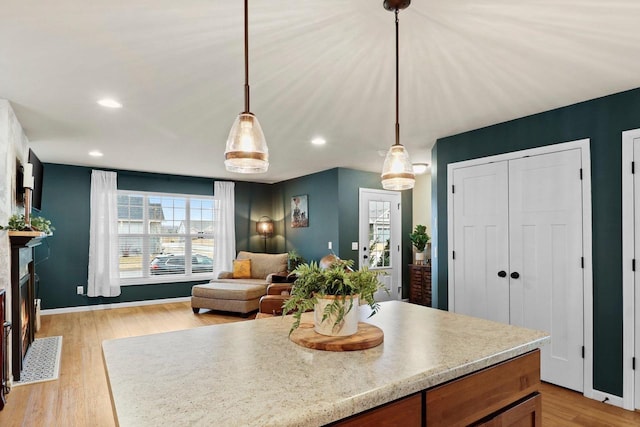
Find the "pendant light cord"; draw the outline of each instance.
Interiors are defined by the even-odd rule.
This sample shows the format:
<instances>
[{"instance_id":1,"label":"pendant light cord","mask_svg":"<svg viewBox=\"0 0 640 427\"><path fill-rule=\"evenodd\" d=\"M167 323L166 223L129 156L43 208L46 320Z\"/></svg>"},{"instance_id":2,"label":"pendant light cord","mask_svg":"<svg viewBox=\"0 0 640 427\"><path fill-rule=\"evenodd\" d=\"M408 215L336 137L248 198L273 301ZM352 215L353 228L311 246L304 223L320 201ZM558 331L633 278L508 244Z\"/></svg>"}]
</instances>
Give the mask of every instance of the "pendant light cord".
<instances>
[{"instance_id":1,"label":"pendant light cord","mask_svg":"<svg viewBox=\"0 0 640 427\"><path fill-rule=\"evenodd\" d=\"M400 145L399 109L399 27L398 10L396 7L395 12L395 25L396 47L396 112L395 135L395 145Z\"/></svg>"},{"instance_id":2,"label":"pendant light cord","mask_svg":"<svg viewBox=\"0 0 640 427\"><path fill-rule=\"evenodd\" d=\"M245 72L245 109L244 113L249 113L250 111L249 81L249 66L248 51L249 47L248 40L248 0L244 0L244 50Z\"/></svg>"}]
</instances>

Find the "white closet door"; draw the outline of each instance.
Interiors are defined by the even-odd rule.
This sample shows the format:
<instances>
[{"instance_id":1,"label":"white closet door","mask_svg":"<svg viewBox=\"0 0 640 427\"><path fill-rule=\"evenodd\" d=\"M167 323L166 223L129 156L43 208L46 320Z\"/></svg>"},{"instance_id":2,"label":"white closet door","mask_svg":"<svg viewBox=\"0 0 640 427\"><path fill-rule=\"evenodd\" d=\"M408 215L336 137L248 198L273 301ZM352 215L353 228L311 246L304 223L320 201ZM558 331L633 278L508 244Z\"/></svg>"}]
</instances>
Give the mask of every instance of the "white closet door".
<instances>
[{"instance_id":1,"label":"white closet door","mask_svg":"<svg viewBox=\"0 0 640 427\"><path fill-rule=\"evenodd\" d=\"M582 213L581 152L576 149L513 160L509 161L510 275L511 324L546 331L551 334L551 344L542 348L541 379L578 391L583 391L583 322Z\"/></svg>"},{"instance_id":2,"label":"white closet door","mask_svg":"<svg viewBox=\"0 0 640 427\"><path fill-rule=\"evenodd\" d=\"M638 264L640 252L640 174L636 171L633 175L633 192L634 196L633 200L634 218L634 258L636 261L636 268L634 274L634 305L635 339L634 348L636 360L640 359L640 277ZM635 408L640 409L640 370L636 366L635 375ZM633 158L636 170L640 165L640 138L633 138Z\"/></svg>"},{"instance_id":3,"label":"white closet door","mask_svg":"<svg viewBox=\"0 0 640 427\"><path fill-rule=\"evenodd\" d=\"M507 162L498 162L464 168L456 169L453 175L454 190L453 195L454 245L455 255L453 308L455 312L505 323L509 323L509 280L506 274L508 270L508 209ZM502 271L501 277L497 274Z\"/></svg>"}]
</instances>

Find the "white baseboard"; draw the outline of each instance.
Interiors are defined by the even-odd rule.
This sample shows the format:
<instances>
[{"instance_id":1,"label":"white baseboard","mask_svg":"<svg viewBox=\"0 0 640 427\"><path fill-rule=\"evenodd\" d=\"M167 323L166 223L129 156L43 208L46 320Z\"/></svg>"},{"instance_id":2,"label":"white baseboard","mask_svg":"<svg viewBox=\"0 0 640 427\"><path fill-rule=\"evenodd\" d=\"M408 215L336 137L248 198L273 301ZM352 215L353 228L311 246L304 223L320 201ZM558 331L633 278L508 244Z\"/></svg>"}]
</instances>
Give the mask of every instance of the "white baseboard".
<instances>
[{"instance_id":1,"label":"white baseboard","mask_svg":"<svg viewBox=\"0 0 640 427\"><path fill-rule=\"evenodd\" d=\"M118 308L142 306L181 302L187 302L191 300L191 297L177 297L179 298L174 298L150 300L127 302L108 304L91 305L72 307L52 309L41 310L41 315L47 315L69 313L102 310L106 310Z\"/></svg>"},{"instance_id":2,"label":"white baseboard","mask_svg":"<svg viewBox=\"0 0 640 427\"><path fill-rule=\"evenodd\" d=\"M595 400L615 406L622 408L624 408L623 399L622 397L617 396L596 390L593 390L592 396L587 396Z\"/></svg>"}]
</instances>

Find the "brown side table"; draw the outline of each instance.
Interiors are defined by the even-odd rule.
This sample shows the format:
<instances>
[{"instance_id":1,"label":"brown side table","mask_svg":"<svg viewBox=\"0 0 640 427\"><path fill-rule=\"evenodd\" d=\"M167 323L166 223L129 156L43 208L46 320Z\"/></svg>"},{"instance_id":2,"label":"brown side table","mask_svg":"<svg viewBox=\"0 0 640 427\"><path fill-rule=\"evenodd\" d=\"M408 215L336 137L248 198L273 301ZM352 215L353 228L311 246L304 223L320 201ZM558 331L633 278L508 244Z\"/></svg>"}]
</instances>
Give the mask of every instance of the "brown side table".
<instances>
[{"instance_id":1,"label":"brown side table","mask_svg":"<svg viewBox=\"0 0 640 427\"><path fill-rule=\"evenodd\" d=\"M423 265L409 264L410 276L409 302L417 304L431 307L432 301L431 270L431 265Z\"/></svg>"}]
</instances>

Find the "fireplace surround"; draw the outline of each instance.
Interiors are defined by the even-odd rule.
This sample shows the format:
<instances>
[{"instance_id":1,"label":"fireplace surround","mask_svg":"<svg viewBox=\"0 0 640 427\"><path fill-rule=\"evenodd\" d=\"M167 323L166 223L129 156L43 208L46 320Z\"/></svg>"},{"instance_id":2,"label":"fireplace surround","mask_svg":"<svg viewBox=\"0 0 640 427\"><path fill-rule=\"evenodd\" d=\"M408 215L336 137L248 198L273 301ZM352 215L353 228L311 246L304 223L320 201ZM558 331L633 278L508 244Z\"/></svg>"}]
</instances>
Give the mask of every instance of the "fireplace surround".
<instances>
[{"instance_id":1,"label":"fireplace surround","mask_svg":"<svg viewBox=\"0 0 640 427\"><path fill-rule=\"evenodd\" d=\"M33 248L41 244L42 239L47 236L42 232L22 231L11 231L9 234L11 246L11 345L12 374L14 382L20 380L24 357L35 336L35 272L33 258Z\"/></svg>"}]
</instances>

